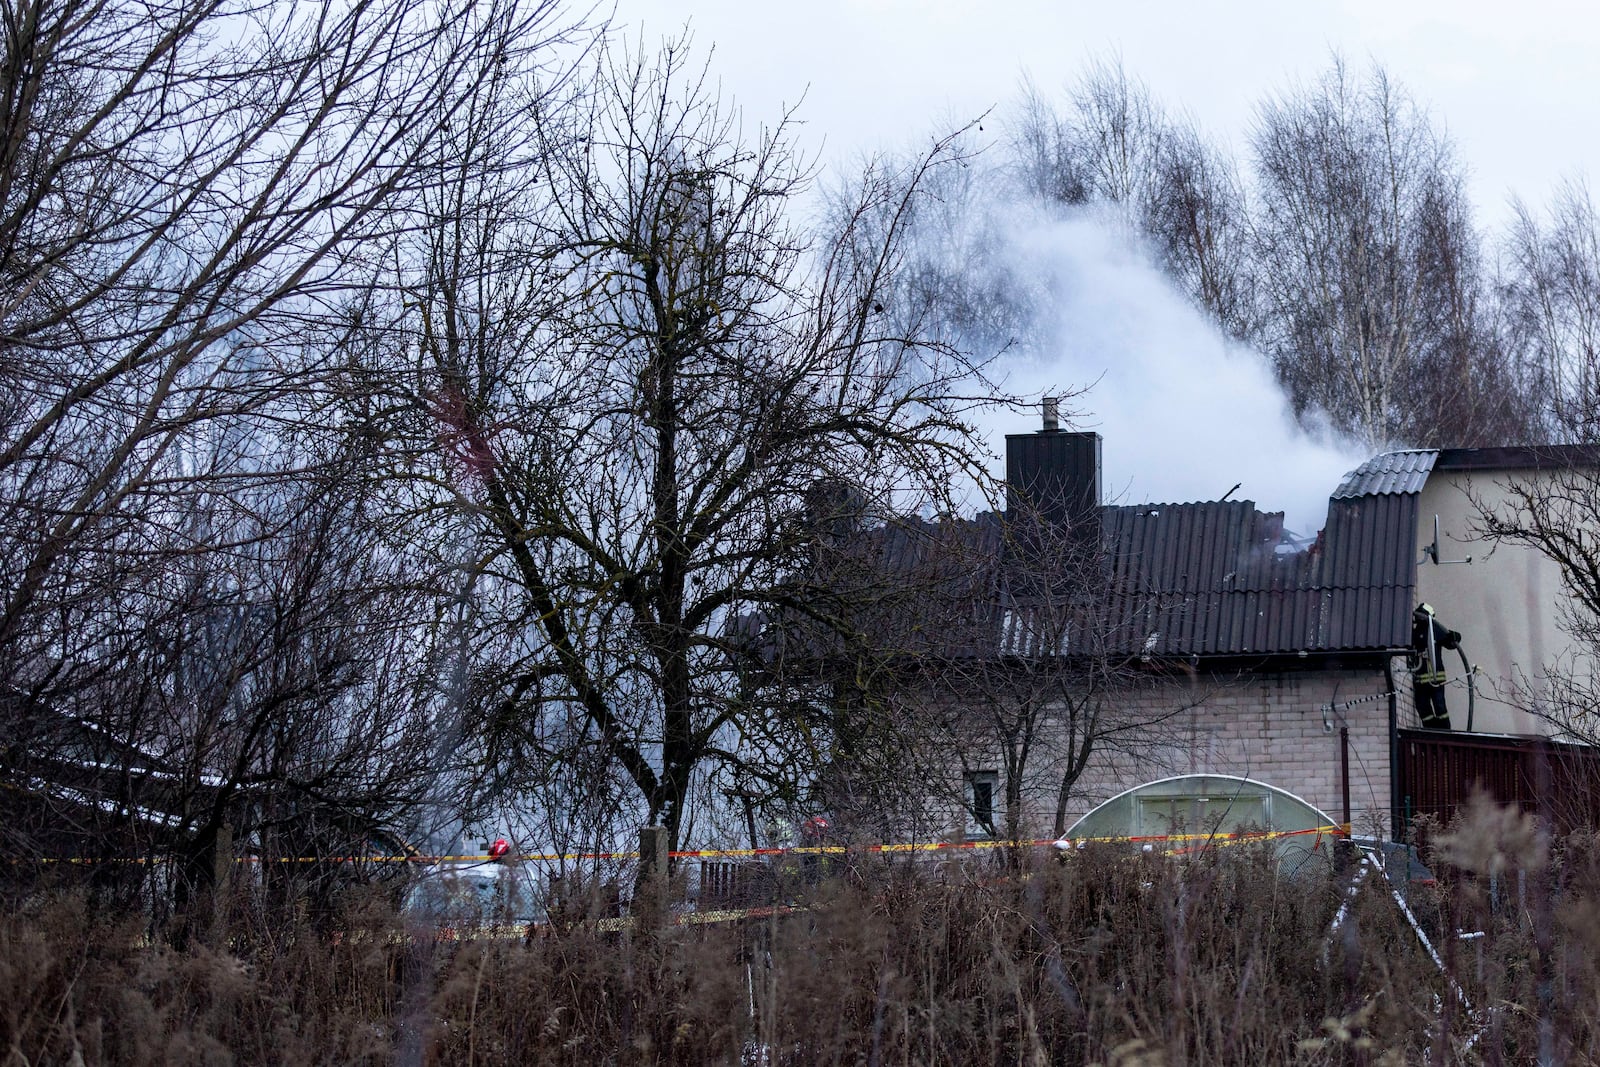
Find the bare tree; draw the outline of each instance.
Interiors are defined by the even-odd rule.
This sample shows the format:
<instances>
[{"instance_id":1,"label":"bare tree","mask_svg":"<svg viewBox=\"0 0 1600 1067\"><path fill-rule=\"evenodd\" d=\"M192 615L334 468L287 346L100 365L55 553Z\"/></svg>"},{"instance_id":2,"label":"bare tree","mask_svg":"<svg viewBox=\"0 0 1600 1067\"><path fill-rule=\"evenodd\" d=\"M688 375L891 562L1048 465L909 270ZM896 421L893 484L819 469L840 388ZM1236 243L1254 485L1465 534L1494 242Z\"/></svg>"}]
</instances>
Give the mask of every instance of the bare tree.
<instances>
[{"instance_id":1,"label":"bare tree","mask_svg":"<svg viewBox=\"0 0 1600 1067\"><path fill-rule=\"evenodd\" d=\"M1098 202L1123 206L1131 223L1137 221L1151 189L1169 132L1169 120L1143 83L1130 77L1119 61L1096 61L1068 91L1068 111L1062 115L1031 82L1025 84L1023 100L1011 143L1016 173L1023 188L1032 195L1070 205Z\"/></svg>"},{"instance_id":2,"label":"bare tree","mask_svg":"<svg viewBox=\"0 0 1600 1067\"><path fill-rule=\"evenodd\" d=\"M1476 377L1482 367L1476 247L1452 148L1425 115L1380 67L1359 80L1339 59L1318 84L1265 103L1253 138L1258 194L1255 227L1258 272L1267 301L1260 336L1298 413L1322 411L1337 430L1355 435L1372 448L1473 438L1480 391L1493 386Z\"/></svg>"},{"instance_id":3,"label":"bare tree","mask_svg":"<svg viewBox=\"0 0 1600 1067\"><path fill-rule=\"evenodd\" d=\"M435 397L436 418L457 456L452 508L473 549L471 589L480 632L469 734L481 739L491 786L527 790L553 775L628 801L628 810L667 826L675 843L690 829L695 796L746 781L791 779L806 742L741 633L739 620L796 594L791 579L804 544L806 495L819 479L844 476L873 496L940 498L960 475L979 476L963 411L988 391L969 364L944 347L888 330L880 307L905 213L923 175L950 152L940 144L908 176L870 170L856 191L850 223L832 243L815 244L788 219L808 174L795 158L786 121L747 141L677 42L652 56L608 48L597 55L594 79L577 84L562 105L532 113L540 214L494 239L472 212L430 252L434 266L410 319L421 364L412 395ZM875 248L863 243L868 218L888 219Z\"/></svg>"},{"instance_id":4,"label":"bare tree","mask_svg":"<svg viewBox=\"0 0 1600 1067\"><path fill-rule=\"evenodd\" d=\"M0 645L9 649L41 632L30 620L64 594L65 560L111 525L152 523L158 510L143 507L150 478L179 469L186 443L217 418L241 413L315 380L325 369L304 336L322 307L374 282L383 241L398 227L438 147L438 130L462 114L478 73L510 58L479 43L486 15L470 5L240 6L216 3L124 4L109 1L86 10L48 3L5 6L8 76L3 121L8 157L0 174L0 272L7 280L3 338L7 393L0 458L7 535ZM536 34L551 13L544 9L517 16L520 29ZM184 469L193 484L213 472Z\"/></svg>"},{"instance_id":5,"label":"bare tree","mask_svg":"<svg viewBox=\"0 0 1600 1067\"><path fill-rule=\"evenodd\" d=\"M950 141L950 164L926 174L910 160L898 165L900 173L921 183L905 212L862 218L857 208L857 190L847 188L835 195L830 225L839 230L855 230L862 256L871 256L885 236L885 226L899 226L904 234L902 263L887 279L881 299L889 328L907 336L928 336L961 351L989 356L1045 353L1050 343L1050 320L1043 311L1050 298L1050 277L1019 249L1019 237L1036 213L1036 206L1020 200L1010 177L974 146L978 131L968 128Z\"/></svg>"},{"instance_id":6,"label":"bare tree","mask_svg":"<svg viewBox=\"0 0 1600 1067\"><path fill-rule=\"evenodd\" d=\"M1156 154L1143 207L1142 226L1157 250L1164 270L1230 337L1247 338L1257 328L1258 318L1250 244L1250 218L1243 184L1231 159L1212 146L1192 124L1173 123Z\"/></svg>"},{"instance_id":7,"label":"bare tree","mask_svg":"<svg viewBox=\"0 0 1600 1067\"><path fill-rule=\"evenodd\" d=\"M181 903L211 882L217 852L235 848L271 859L358 855L401 839L415 820L431 760L430 658L416 646L416 620L433 599L408 558L358 521L369 471L351 464L338 473L331 467L304 485L244 493L249 508L212 508L192 514L192 529L215 548L166 554L161 568L144 567L145 589L107 588L105 599L80 599L62 612L75 640L61 648L72 687L12 691L4 709L8 741L0 766L7 788L6 842L16 855L64 849L181 860L171 880ZM309 875L315 868L267 866L273 876Z\"/></svg>"},{"instance_id":8,"label":"bare tree","mask_svg":"<svg viewBox=\"0 0 1600 1067\"><path fill-rule=\"evenodd\" d=\"M1404 440L1411 444L1451 446L1491 446L1536 439L1540 393L1523 352L1507 334L1505 316L1497 301L1482 255L1483 238L1473 224L1459 174L1430 186L1424 193L1417 220L1421 230L1417 267L1420 298L1416 331L1416 356L1406 377L1406 391L1413 401L1405 407Z\"/></svg>"},{"instance_id":9,"label":"bare tree","mask_svg":"<svg viewBox=\"0 0 1600 1067\"><path fill-rule=\"evenodd\" d=\"M1056 280L1029 243L1034 228L1060 220L1063 208L1093 207L1122 223L1134 239L1149 239L1162 266L1197 303L1237 336L1251 320L1243 295L1249 292L1242 194L1232 171L1192 127L1172 123L1144 86L1116 63L1096 63L1069 91L1061 107L1028 82L1003 151L986 150L977 137L987 116L956 141L961 163L929 176L905 220L907 264L895 277L884 304L902 328L924 329L965 351L1049 356L1055 327L1051 314Z\"/></svg>"},{"instance_id":10,"label":"bare tree","mask_svg":"<svg viewBox=\"0 0 1600 1067\"><path fill-rule=\"evenodd\" d=\"M1242 339L1252 333L1258 318L1252 278L1249 207L1243 183L1232 160L1210 143L1192 120L1170 114L1117 62L1096 62L1067 92L1064 107L1053 104L1032 82L1027 82L1013 124L1008 163L1002 166L1022 197L1071 206L1101 205L1121 216L1132 232L1149 241L1162 268L1182 290L1228 334Z\"/></svg>"},{"instance_id":11,"label":"bare tree","mask_svg":"<svg viewBox=\"0 0 1600 1067\"><path fill-rule=\"evenodd\" d=\"M483 80L499 71L534 79L557 24L552 6L407 3L290 5L105 0L84 7L45 2L0 4L7 59L0 112L0 524L0 679L13 738L5 754L6 783L65 823L138 826L135 838L182 852L203 851L222 824L347 843L406 820L420 776L414 759L429 651L407 635L434 585L384 528L371 526L365 488L377 467L367 412L352 404L351 353L367 332L365 316L393 277L395 238L419 223L418 200L437 180L452 125L469 121Z\"/></svg>"},{"instance_id":12,"label":"bare tree","mask_svg":"<svg viewBox=\"0 0 1600 1067\"><path fill-rule=\"evenodd\" d=\"M1502 297L1513 351L1526 361L1534 395L1542 398L1542 430L1559 439L1587 441L1596 438L1600 405L1600 237L1600 223L1586 185L1574 182L1564 185L1557 193L1546 223L1519 201L1507 245Z\"/></svg>"}]
</instances>

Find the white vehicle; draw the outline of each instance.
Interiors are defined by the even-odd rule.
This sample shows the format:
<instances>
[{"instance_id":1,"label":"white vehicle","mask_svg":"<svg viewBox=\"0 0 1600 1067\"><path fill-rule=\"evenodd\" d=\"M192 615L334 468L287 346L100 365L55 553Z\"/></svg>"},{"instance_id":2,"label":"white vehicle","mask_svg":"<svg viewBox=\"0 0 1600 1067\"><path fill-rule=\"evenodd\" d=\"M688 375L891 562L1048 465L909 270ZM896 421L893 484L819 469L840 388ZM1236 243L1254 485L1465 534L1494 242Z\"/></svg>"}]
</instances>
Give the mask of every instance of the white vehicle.
<instances>
[{"instance_id":1,"label":"white vehicle","mask_svg":"<svg viewBox=\"0 0 1600 1067\"><path fill-rule=\"evenodd\" d=\"M410 921L458 933L514 928L523 933L528 925L544 921L545 915L533 874L526 865L507 859L503 841L497 841L489 859L445 862L427 868L406 892L401 913Z\"/></svg>"}]
</instances>

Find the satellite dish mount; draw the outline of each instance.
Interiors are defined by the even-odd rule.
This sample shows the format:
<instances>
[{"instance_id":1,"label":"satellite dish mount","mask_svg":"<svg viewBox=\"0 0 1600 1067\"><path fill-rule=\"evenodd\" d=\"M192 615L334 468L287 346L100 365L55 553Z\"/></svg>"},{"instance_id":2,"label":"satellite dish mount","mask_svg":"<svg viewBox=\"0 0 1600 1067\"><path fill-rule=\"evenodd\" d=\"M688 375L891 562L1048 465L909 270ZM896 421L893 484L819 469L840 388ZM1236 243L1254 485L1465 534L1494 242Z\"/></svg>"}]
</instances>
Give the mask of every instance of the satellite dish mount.
<instances>
[{"instance_id":1,"label":"satellite dish mount","mask_svg":"<svg viewBox=\"0 0 1600 1067\"><path fill-rule=\"evenodd\" d=\"M1441 538L1439 517L1436 512L1433 522L1433 536L1432 543L1424 546L1422 550L1422 558L1418 560L1419 565L1430 560L1436 565L1472 564L1473 560L1471 556L1458 560L1445 560L1441 558L1440 549Z\"/></svg>"}]
</instances>

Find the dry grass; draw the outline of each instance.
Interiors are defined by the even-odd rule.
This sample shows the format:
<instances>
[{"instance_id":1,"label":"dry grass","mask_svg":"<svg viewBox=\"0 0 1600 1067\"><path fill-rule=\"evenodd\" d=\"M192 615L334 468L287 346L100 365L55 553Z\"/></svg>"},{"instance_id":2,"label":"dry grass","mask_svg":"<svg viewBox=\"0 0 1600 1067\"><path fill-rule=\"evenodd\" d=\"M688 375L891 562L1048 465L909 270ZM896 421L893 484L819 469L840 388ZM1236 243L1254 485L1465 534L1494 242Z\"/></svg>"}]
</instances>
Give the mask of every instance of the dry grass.
<instances>
[{"instance_id":1,"label":"dry grass","mask_svg":"<svg viewBox=\"0 0 1600 1067\"><path fill-rule=\"evenodd\" d=\"M1346 884L1326 866L1285 877L1264 851L1234 850L1177 860L1107 848L1040 862L1017 877L977 866L869 866L815 888L812 911L738 924L616 933L581 924L537 937L449 943L408 935L382 899L347 899L335 935L304 923L237 915L215 945L145 945L137 922L92 915L75 891L34 896L0 922L0 1039L5 1063L446 1063L1005 1064L1528 1063L1544 1048L1556 1062L1582 1062L1600 1038L1600 845L1592 835L1543 842L1519 821L1480 814L1482 829L1438 837L1454 874L1435 900L1418 900L1420 914L1443 953L1449 979L1434 966L1380 881L1368 879L1343 926L1329 935ZM1461 941L1457 926L1484 936Z\"/></svg>"}]
</instances>

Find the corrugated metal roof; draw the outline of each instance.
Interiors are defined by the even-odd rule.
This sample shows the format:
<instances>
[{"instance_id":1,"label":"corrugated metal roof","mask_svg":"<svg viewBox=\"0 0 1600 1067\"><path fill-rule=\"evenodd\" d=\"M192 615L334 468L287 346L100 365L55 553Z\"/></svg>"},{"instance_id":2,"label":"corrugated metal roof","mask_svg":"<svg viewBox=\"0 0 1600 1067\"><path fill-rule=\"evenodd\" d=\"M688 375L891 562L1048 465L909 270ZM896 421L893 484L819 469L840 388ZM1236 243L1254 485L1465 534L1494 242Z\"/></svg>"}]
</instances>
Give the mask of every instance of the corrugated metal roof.
<instances>
[{"instance_id":1,"label":"corrugated metal roof","mask_svg":"<svg viewBox=\"0 0 1600 1067\"><path fill-rule=\"evenodd\" d=\"M1439 455L1437 450L1404 450L1385 453L1372 457L1346 476L1344 481L1331 495L1331 500L1345 499L1375 494L1403 494L1420 492Z\"/></svg>"},{"instance_id":2,"label":"corrugated metal roof","mask_svg":"<svg viewBox=\"0 0 1600 1067\"><path fill-rule=\"evenodd\" d=\"M1249 500L1099 508L1103 569L1100 590L1084 590L1081 574L1065 595L1048 576L1042 585L1029 552L1005 541L999 516L983 516L976 522L895 522L857 537L847 555L877 576L869 584L896 591L866 611L865 627L907 653L948 657L1072 654L1087 641L1103 654L1169 657L1365 652L1404 648L1409 644L1417 549L1418 493L1438 454L1429 450L1376 456L1348 476L1331 498L1326 526L1312 545L1294 551L1284 542L1282 513L1262 513Z\"/></svg>"},{"instance_id":3,"label":"corrugated metal roof","mask_svg":"<svg viewBox=\"0 0 1600 1067\"><path fill-rule=\"evenodd\" d=\"M1112 607L1108 621L1125 649L1159 655L1231 655L1372 650L1405 646L1408 641L1414 567L1416 496L1408 493L1388 493L1331 501L1328 525L1312 548L1295 552L1280 551L1282 515L1260 513L1250 501L1103 508L1103 543L1109 563Z\"/></svg>"}]
</instances>

